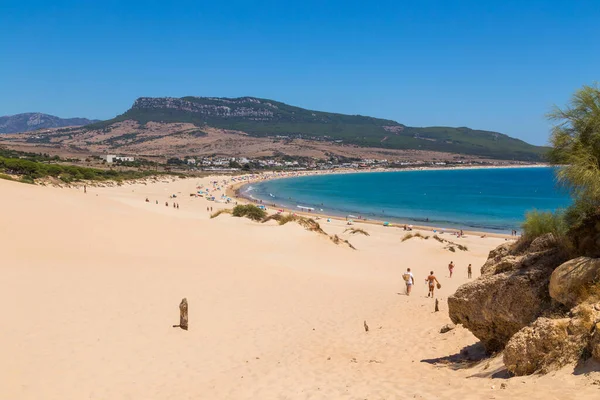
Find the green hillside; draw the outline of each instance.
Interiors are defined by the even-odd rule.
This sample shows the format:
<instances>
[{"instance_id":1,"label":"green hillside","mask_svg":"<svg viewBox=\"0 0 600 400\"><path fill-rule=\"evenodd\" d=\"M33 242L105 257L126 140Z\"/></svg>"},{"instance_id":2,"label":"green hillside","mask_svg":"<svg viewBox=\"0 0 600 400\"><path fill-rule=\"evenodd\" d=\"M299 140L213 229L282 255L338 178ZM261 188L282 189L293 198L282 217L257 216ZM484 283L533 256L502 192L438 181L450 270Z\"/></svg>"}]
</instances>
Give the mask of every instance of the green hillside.
<instances>
[{"instance_id":1,"label":"green hillside","mask_svg":"<svg viewBox=\"0 0 600 400\"><path fill-rule=\"evenodd\" d=\"M152 121L161 122L185 122L203 126L242 131L254 136L263 137L283 136L316 140L336 141L360 146L395 149L429 150L510 160L541 161L545 148L529 144L500 133L463 128L441 127L407 127L395 121L357 115L347 115L309 110L270 100L250 97L236 98L218 98L184 97L182 98L139 98L130 110L112 120L90 125L88 129L102 128L119 121L134 120L142 124Z\"/></svg>"}]
</instances>

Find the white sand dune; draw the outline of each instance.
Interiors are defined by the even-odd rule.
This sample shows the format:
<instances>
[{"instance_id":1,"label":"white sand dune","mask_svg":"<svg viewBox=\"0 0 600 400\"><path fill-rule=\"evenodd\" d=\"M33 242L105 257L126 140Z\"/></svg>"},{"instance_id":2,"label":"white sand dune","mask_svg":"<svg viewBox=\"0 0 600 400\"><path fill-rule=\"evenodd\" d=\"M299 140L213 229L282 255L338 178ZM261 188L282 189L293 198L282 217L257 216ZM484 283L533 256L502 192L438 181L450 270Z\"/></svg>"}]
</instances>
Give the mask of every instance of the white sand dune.
<instances>
[{"instance_id":1,"label":"white sand dune","mask_svg":"<svg viewBox=\"0 0 600 400\"><path fill-rule=\"evenodd\" d=\"M2 226L0 236L2 289L0 293L0 399L400 399L407 398L452 399L510 398L555 399L591 398L600 394L597 386L591 384L600 374L575 375L570 367L549 376L504 379L501 360L497 357L460 370L442 360L478 342L462 327L442 336L438 329L449 321L445 299L466 279L466 264L473 263L475 278L489 251L505 239L470 237L456 240L468 246L469 252L450 253L434 240L412 239L401 243L404 231L365 224L371 236L349 235L343 221L321 222L325 232L348 238L358 251L333 244L328 238L295 225L259 224L225 215L210 220L205 207L221 208L226 206L189 196L200 182L208 186L209 178L164 183L127 185L113 188L61 189L26 185L0 180L0 205ZM442 310L433 314L433 300L427 298L424 277L433 269L444 287L437 293ZM189 303L189 331L172 328L179 320L178 303L185 296ZM401 273L410 265L418 282L411 297L405 296ZM454 277L449 280L446 266L451 259L457 265ZM174 192L181 209L164 206ZM367 334L362 326L365 320L371 329Z\"/></svg>"}]
</instances>

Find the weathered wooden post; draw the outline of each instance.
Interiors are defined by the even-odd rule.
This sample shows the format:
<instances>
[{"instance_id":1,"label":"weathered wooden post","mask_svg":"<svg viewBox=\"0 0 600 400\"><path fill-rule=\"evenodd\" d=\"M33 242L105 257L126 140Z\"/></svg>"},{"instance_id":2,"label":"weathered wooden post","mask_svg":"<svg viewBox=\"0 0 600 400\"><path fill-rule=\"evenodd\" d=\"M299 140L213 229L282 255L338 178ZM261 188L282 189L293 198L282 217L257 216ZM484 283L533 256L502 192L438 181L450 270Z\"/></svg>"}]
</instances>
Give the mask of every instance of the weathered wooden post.
<instances>
[{"instance_id":1,"label":"weathered wooden post","mask_svg":"<svg viewBox=\"0 0 600 400\"><path fill-rule=\"evenodd\" d=\"M439 310L439 302L437 298L435 300L435 311L433 312L438 312Z\"/></svg>"},{"instance_id":2,"label":"weathered wooden post","mask_svg":"<svg viewBox=\"0 0 600 400\"><path fill-rule=\"evenodd\" d=\"M180 324L178 325L173 325L173 327L179 327L184 330L188 330L188 303L186 298L183 298L180 303L179 307L180 311Z\"/></svg>"}]
</instances>

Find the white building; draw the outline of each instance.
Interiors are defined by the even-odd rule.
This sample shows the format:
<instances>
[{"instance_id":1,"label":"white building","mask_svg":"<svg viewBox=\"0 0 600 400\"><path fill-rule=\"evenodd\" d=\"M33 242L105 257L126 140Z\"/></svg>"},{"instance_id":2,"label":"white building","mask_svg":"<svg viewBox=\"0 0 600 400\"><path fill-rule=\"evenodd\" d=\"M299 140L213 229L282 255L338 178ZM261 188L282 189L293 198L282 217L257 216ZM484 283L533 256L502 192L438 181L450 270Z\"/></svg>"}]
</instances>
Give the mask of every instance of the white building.
<instances>
[{"instance_id":1,"label":"white building","mask_svg":"<svg viewBox=\"0 0 600 400\"><path fill-rule=\"evenodd\" d=\"M108 163L113 163L115 159L118 156L114 155L103 155L99 157L104 160Z\"/></svg>"},{"instance_id":2,"label":"white building","mask_svg":"<svg viewBox=\"0 0 600 400\"><path fill-rule=\"evenodd\" d=\"M107 155L103 155L99 157L104 160L108 163L112 163L118 160L118 161L127 162L134 162L136 158L128 156Z\"/></svg>"}]
</instances>

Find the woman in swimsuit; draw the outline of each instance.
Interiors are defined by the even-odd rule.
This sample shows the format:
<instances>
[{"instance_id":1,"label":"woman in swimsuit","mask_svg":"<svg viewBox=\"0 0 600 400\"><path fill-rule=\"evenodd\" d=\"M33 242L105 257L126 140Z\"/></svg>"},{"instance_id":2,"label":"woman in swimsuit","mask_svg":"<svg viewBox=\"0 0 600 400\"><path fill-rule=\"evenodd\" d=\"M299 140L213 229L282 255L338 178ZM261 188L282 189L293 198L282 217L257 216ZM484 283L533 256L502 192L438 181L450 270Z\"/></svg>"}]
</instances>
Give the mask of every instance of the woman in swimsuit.
<instances>
[{"instance_id":1,"label":"woman in swimsuit","mask_svg":"<svg viewBox=\"0 0 600 400\"><path fill-rule=\"evenodd\" d=\"M430 275L426 278L426 282L428 282L429 288L429 292L427 297L431 297L430 296L433 298L435 288L435 284L437 283L440 284L435 276L433 271L430 271Z\"/></svg>"}]
</instances>

